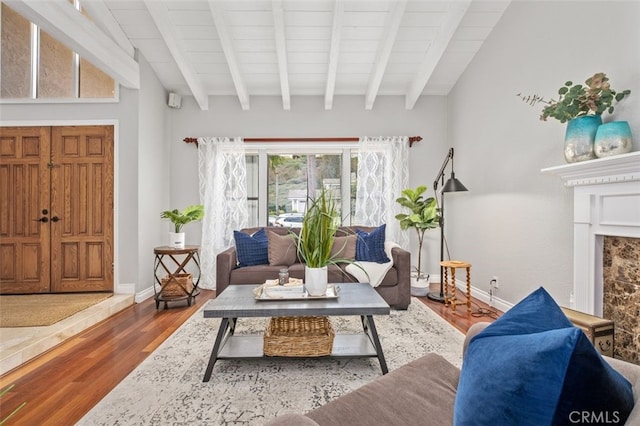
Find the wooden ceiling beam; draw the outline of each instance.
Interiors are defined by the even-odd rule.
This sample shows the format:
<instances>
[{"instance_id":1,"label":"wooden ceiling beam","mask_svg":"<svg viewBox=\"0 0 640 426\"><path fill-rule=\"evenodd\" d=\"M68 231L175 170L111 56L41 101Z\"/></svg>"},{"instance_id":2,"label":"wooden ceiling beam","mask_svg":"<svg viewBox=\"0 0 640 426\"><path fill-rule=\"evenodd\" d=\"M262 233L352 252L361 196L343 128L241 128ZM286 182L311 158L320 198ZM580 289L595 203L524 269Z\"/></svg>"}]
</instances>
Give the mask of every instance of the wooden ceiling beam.
<instances>
[{"instance_id":1,"label":"wooden ceiling beam","mask_svg":"<svg viewBox=\"0 0 640 426\"><path fill-rule=\"evenodd\" d=\"M111 37L130 57L134 57L135 53L135 49L103 0L92 0L90 1L83 1L81 4L82 9L88 13L95 23L103 32Z\"/></svg>"},{"instance_id":2,"label":"wooden ceiling beam","mask_svg":"<svg viewBox=\"0 0 640 426\"><path fill-rule=\"evenodd\" d=\"M412 110L424 89L460 24L470 6L472 0L461 0L459 1L451 2L445 20L439 30L437 37L431 44L425 56L409 86L405 98L405 106L407 110Z\"/></svg>"},{"instance_id":3,"label":"wooden ceiling beam","mask_svg":"<svg viewBox=\"0 0 640 426\"><path fill-rule=\"evenodd\" d=\"M197 73L188 60L178 42L179 38L177 34L174 26L170 19L169 12L165 4L156 0L143 0L170 53L188 85L190 90L201 110L208 110L208 96L201 81Z\"/></svg>"},{"instance_id":4,"label":"wooden ceiling beam","mask_svg":"<svg viewBox=\"0 0 640 426\"><path fill-rule=\"evenodd\" d=\"M245 84L236 58L232 40L226 25L222 6L219 0L208 0L209 6L223 50L241 107L244 111L250 109L249 95Z\"/></svg>"},{"instance_id":5,"label":"wooden ceiling beam","mask_svg":"<svg viewBox=\"0 0 640 426\"><path fill-rule=\"evenodd\" d=\"M379 91L380 85L386 69L404 13L407 4L407 0L401 0L396 2L394 7L385 26L384 32L377 53L373 71L370 78L365 99L365 109L371 110Z\"/></svg>"},{"instance_id":6,"label":"wooden ceiling beam","mask_svg":"<svg viewBox=\"0 0 640 426\"><path fill-rule=\"evenodd\" d=\"M284 12L282 0L272 0L272 8L274 23L274 34L280 79L281 93L284 110L290 110L291 106L290 91L288 72L287 52L285 31Z\"/></svg>"},{"instance_id":7,"label":"wooden ceiling beam","mask_svg":"<svg viewBox=\"0 0 640 426\"><path fill-rule=\"evenodd\" d=\"M330 110L332 109L335 90L335 85L337 73L338 61L340 53L340 45L342 33L342 25L344 13L344 4L342 0L335 0L330 47L328 67L326 88L324 101L325 105L325 110Z\"/></svg>"}]
</instances>

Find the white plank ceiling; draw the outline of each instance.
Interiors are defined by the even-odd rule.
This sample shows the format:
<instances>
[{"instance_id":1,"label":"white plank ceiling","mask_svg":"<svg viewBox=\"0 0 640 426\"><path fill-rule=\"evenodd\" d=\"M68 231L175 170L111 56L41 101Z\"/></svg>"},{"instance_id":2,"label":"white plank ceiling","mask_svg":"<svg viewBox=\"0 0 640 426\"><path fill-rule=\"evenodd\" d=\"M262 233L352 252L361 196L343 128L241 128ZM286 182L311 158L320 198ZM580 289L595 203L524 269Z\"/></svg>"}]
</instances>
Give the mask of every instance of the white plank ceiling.
<instances>
[{"instance_id":1,"label":"white plank ceiling","mask_svg":"<svg viewBox=\"0 0 640 426\"><path fill-rule=\"evenodd\" d=\"M310 95L323 96L325 109L331 109L336 96L347 95L363 96L363 108L374 109L376 97L383 95L403 95L407 109L412 109L420 95L447 95L501 17L509 0L373 0L170 0L81 0L81 4L99 28L108 35L126 52L137 48L150 64L166 89L184 96L194 96L201 109L207 109L218 95L235 95L243 109L249 109L253 96L274 95L281 97L283 109L291 109L291 96Z\"/></svg>"}]
</instances>

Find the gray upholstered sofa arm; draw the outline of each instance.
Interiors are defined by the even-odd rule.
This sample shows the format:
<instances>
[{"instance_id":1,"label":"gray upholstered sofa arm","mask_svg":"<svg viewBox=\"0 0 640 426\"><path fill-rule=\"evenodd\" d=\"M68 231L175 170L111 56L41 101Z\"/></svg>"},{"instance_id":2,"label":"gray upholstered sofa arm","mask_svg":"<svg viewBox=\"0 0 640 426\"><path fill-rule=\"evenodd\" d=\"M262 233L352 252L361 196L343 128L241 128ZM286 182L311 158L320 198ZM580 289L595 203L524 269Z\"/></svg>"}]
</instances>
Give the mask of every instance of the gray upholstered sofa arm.
<instances>
[{"instance_id":1,"label":"gray upholstered sofa arm","mask_svg":"<svg viewBox=\"0 0 640 426\"><path fill-rule=\"evenodd\" d=\"M391 252L393 264L397 272L398 293L397 297L399 302L397 306L399 308L405 309L409 306L411 299L411 256L410 252L399 247L394 247Z\"/></svg>"},{"instance_id":2,"label":"gray upholstered sofa arm","mask_svg":"<svg viewBox=\"0 0 640 426\"><path fill-rule=\"evenodd\" d=\"M216 294L220 294L230 283L230 276L233 269L237 267L237 255L235 246L233 246L218 254L216 258L217 265L216 266Z\"/></svg>"},{"instance_id":3,"label":"gray upholstered sofa arm","mask_svg":"<svg viewBox=\"0 0 640 426\"><path fill-rule=\"evenodd\" d=\"M463 345L463 358L468 346L471 339L485 329L491 322L478 322L480 323L473 324L468 330L465 336L465 339Z\"/></svg>"}]
</instances>

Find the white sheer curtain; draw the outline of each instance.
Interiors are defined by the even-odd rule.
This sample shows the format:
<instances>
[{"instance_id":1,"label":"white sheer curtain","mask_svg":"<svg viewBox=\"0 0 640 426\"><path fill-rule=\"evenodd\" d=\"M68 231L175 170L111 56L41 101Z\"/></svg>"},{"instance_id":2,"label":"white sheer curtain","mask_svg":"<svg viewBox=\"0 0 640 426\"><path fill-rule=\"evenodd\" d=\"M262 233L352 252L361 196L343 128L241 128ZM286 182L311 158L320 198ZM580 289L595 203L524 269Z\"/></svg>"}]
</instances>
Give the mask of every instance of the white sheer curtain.
<instances>
[{"instance_id":1,"label":"white sheer curtain","mask_svg":"<svg viewBox=\"0 0 640 426\"><path fill-rule=\"evenodd\" d=\"M392 137L361 137L358 144L357 188L356 195L355 224L369 226L378 226L386 222L386 239L397 243L404 248L408 248L409 240L408 233L401 230L399 222L394 215L403 212L402 208L395 200L401 196L401 191L407 187L409 178L408 157L408 136L394 136Z\"/></svg>"},{"instance_id":2,"label":"white sheer curtain","mask_svg":"<svg viewBox=\"0 0 640 426\"><path fill-rule=\"evenodd\" d=\"M248 213L245 152L242 138L198 138L200 200L205 209L200 256L201 264L201 275L200 288L216 289L216 255L233 244L233 231L247 226L248 220Z\"/></svg>"}]
</instances>

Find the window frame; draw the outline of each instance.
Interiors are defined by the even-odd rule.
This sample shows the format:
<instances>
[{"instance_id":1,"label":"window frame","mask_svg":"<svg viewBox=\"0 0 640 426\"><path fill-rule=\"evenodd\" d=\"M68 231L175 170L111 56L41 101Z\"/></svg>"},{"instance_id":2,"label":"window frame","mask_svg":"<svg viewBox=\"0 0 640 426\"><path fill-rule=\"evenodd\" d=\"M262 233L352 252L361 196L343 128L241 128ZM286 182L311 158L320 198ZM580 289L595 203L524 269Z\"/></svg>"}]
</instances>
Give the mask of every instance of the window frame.
<instances>
[{"instance_id":1,"label":"window frame","mask_svg":"<svg viewBox=\"0 0 640 426\"><path fill-rule=\"evenodd\" d=\"M351 213L351 157L357 153L357 142L299 142L289 142L283 143L271 142L265 143L259 142L245 143L245 155L258 155L258 215L257 222L259 226L268 226L268 167L267 163L268 155L309 155L326 154L341 155L341 171L340 180L342 205L350 207L345 211L343 207L343 224L350 224L353 219Z\"/></svg>"}]
</instances>

